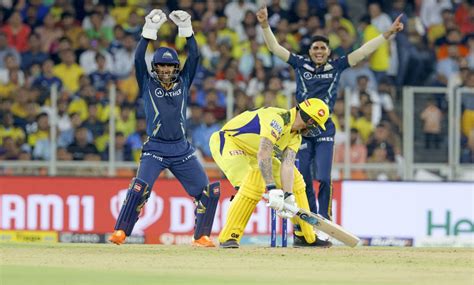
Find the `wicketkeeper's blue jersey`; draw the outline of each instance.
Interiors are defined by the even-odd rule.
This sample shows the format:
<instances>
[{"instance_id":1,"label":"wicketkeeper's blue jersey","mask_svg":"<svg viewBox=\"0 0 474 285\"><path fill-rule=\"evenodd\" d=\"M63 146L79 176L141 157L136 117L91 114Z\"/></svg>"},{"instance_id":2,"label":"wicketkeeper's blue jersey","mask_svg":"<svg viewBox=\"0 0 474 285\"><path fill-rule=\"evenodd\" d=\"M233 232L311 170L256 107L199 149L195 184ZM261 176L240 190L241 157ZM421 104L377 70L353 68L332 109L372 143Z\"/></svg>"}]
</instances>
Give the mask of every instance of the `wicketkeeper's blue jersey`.
<instances>
[{"instance_id":1,"label":"wicketkeeper's blue jersey","mask_svg":"<svg viewBox=\"0 0 474 285\"><path fill-rule=\"evenodd\" d=\"M199 56L198 48L194 36L187 38L188 56L183 69L180 73L179 77L170 90L166 90L156 78L149 75L144 57L149 40L141 38L138 44L135 54L135 60L136 76L140 91L140 95L144 99L147 128L147 135L152 139L157 139L161 141L177 141L185 139L186 108L189 97L189 90L196 72Z\"/></svg>"}]
</instances>

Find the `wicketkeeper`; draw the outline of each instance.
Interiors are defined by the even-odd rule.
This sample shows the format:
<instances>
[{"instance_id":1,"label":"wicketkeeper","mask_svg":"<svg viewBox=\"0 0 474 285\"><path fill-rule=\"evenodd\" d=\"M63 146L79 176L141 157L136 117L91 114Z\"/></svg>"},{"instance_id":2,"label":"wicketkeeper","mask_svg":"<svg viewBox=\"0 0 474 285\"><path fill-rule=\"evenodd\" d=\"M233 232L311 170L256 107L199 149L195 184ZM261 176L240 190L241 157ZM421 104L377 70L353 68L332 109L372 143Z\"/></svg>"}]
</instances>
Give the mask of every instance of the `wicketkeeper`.
<instances>
[{"instance_id":1,"label":"wicketkeeper","mask_svg":"<svg viewBox=\"0 0 474 285\"><path fill-rule=\"evenodd\" d=\"M170 13L170 18L178 27L179 36L186 38L189 53L185 65L181 71L177 52L173 48L161 47L155 51L152 61L152 76L148 72L144 57L146 49L150 40L156 40L159 28L167 19L165 13L158 9L154 9L145 18L145 24L142 31L142 37L139 42L135 54L136 77L140 90L140 95L144 98L148 138L142 148L142 153L137 176L132 181L115 226L115 231L109 240L117 245L125 242L125 238L131 234L134 226L138 219L140 212L150 195L154 183L162 171L168 168L180 182L188 194L194 198L196 206L196 220L193 246L214 247L214 243L209 238L220 193L219 182L209 184L207 175L195 156L193 146L186 140L185 129L186 112L188 100L190 94L189 90L196 72L199 57L199 53L191 23L191 17L187 12L179 10Z\"/></svg>"},{"instance_id":2,"label":"wicketkeeper","mask_svg":"<svg viewBox=\"0 0 474 285\"><path fill-rule=\"evenodd\" d=\"M244 112L226 123L220 131L213 134L210 140L210 147L214 160L225 174L230 182L238 191L231 203L227 215L226 223L219 236L220 246L224 248L238 248L246 226L258 202L262 199L262 195L267 191L268 198L267 205L277 210L277 214L284 218L292 218L293 223L300 224L295 234L294 246L331 246L330 242L317 239L312 226L293 217L295 213L286 212L283 207L284 203L292 204L304 209L309 210L303 177L295 167L295 157L301 142L301 134L317 127L323 128L328 118L329 113L328 106L320 99L312 98L302 102L296 107L289 110L271 107Z\"/></svg>"}]
</instances>

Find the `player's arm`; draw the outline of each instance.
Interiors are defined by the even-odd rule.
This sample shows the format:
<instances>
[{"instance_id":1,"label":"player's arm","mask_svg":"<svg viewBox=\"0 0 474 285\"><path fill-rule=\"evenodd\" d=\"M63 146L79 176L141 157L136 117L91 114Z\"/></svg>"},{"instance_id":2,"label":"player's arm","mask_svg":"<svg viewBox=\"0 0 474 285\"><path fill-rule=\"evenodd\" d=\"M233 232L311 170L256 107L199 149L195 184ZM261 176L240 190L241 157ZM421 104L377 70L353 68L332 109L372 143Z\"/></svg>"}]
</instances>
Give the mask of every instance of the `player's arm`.
<instances>
[{"instance_id":1,"label":"player's arm","mask_svg":"<svg viewBox=\"0 0 474 285\"><path fill-rule=\"evenodd\" d=\"M275 188L275 182L273 176L272 168L272 164L273 142L269 139L265 137L261 137L259 148L257 154L258 165L266 185Z\"/></svg>"},{"instance_id":2,"label":"player's arm","mask_svg":"<svg viewBox=\"0 0 474 285\"><path fill-rule=\"evenodd\" d=\"M374 52L393 35L403 30L404 26L400 21L403 14L400 14L395 20L389 30L385 32L377 37L369 41L363 45L359 48L348 55L348 61L350 66L354 66L363 60Z\"/></svg>"},{"instance_id":3,"label":"player's arm","mask_svg":"<svg viewBox=\"0 0 474 285\"><path fill-rule=\"evenodd\" d=\"M148 44L150 40L157 40L157 33L162 24L167 20L166 15L162 10L158 9L153 9L145 18L145 23L142 30L142 36L138 43L135 53L134 63L136 72L136 78L140 89L142 88L143 78L148 74L145 59L145 55Z\"/></svg>"},{"instance_id":4,"label":"player's arm","mask_svg":"<svg viewBox=\"0 0 474 285\"><path fill-rule=\"evenodd\" d=\"M293 149L289 148L286 148L283 153L282 158L281 168L280 171L281 183L283 191L288 192L293 192L294 174L295 161L296 157L296 153Z\"/></svg>"},{"instance_id":5,"label":"player's arm","mask_svg":"<svg viewBox=\"0 0 474 285\"><path fill-rule=\"evenodd\" d=\"M267 8L268 7L264 6L258 10L256 14L258 20L263 30L263 34L265 42L267 47L270 51L281 59L286 62L290 59L290 52L285 48L278 43L276 38L270 28L268 21L268 13Z\"/></svg>"},{"instance_id":6,"label":"player's arm","mask_svg":"<svg viewBox=\"0 0 474 285\"><path fill-rule=\"evenodd\" d=\"M200 55L197 43L193 34L191 19L191 15L186 12L181 10L176 10L171 12L169 16L172 21L178 26L178 35L181 37L185 37L187 41L187 45L188 53L185 65L184 65L182 73L189 78L189 86L193 79L197 69Z\"/></svg>"}]
</instances>

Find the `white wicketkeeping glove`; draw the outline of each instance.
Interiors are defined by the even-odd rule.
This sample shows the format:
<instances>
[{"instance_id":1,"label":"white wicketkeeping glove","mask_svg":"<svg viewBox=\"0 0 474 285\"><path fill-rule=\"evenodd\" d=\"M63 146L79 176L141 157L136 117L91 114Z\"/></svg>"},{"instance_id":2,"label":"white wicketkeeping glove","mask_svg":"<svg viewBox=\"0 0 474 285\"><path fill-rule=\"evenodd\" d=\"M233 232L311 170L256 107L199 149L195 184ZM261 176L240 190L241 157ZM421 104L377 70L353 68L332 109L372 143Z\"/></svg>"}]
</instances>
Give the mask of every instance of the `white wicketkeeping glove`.
<instances>
[{"instance_id":1,"label":"white wicketkeeping glove","mask_svg":"<svg viewBox=\"0 0 474 285\"><path fill-rule=\"evenodd\" d=\"M193 35L193 31L191 21L191 16L186 12L182 10L176 10L172 12L171 12L169 16L172 21L178 26L178 35L181 37L189 37Z\"/></svg>"},{"instance_id":2,"label":"white wicketkeeping glove","mask_svg":"<svg viewBox=\"0 0 474 285\"><path fill-rule=\"evenodd\" d=\"M154 40L158 39L157 38L157 33L161 26L167 19L166 14L160 9L153 9L145 18L145 23L142 30L142 36L147 39Z\"/></svg>"},{"instance_id":3,"label":"white wicketkeeping glove","mask_svg":"<svg viewBox=\"0 0 474 285\"><path fill-rule=\"evenodd\" d=\"M268 200L266 204L266 206L276 210L278 211L283 210L284 204L284 194L283 190L279 189L274 189L267 192L266 197Z\"/></svg>"},{"instance_id":4,"label":"white wicketkeeping glove","mask_svg":"<svg viewBox=\"0 0 474 285\"><path fill-rule=\"evenodd\" d=\"M283 218L289 219L294 217L296 215L298 207L295 201L295 198L293 194L289 192L285 193L286 198L284 200L284 205L282 210L277 211L277 215Z\"/></svg>"}]
</instances>

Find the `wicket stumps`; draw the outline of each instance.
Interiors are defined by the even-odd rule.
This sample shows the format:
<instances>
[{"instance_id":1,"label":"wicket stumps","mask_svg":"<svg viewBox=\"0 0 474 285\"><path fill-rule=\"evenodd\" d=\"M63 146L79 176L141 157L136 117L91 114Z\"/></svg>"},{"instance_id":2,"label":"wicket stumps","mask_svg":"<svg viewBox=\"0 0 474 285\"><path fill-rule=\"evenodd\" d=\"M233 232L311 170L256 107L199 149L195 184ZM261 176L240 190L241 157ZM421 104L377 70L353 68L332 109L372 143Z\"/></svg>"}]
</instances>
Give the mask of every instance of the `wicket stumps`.
<instances>
[{"instance_id":1,"label":"wicket stumps","mask_svg":"<svg viewBox=\"0 0 474 285\"><path fill-rule=\"evenodd\" d=\"M270 209L271 215L271 244L270 242L271 247L276 247L277 245L277 238L276 219L277 217L276 212L274 209ZM287 247L287 219L282 219L281 228L281 246L283 247Z\"/></svg>"},{"instance_id":2,"label":"wicket stumps","mask_svg":"<svg viewBox=\"0 0 474 285\"><path fill-rule=\"evenodd\" d=\"M270 243L271 247L276 247L277 245L276 223L276 212L274 209L270 209L271 213L271 241ZM287 219L282 219L281 228L281 246L283 247L287 247L287 226L288 222ZM295 165L298 170L299 168L299 159L295 159Z\"/></svg>"}]
</instances>

